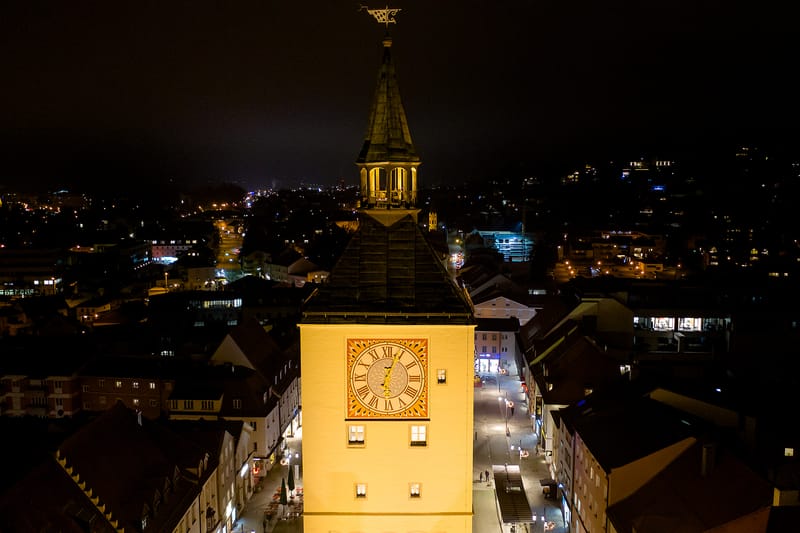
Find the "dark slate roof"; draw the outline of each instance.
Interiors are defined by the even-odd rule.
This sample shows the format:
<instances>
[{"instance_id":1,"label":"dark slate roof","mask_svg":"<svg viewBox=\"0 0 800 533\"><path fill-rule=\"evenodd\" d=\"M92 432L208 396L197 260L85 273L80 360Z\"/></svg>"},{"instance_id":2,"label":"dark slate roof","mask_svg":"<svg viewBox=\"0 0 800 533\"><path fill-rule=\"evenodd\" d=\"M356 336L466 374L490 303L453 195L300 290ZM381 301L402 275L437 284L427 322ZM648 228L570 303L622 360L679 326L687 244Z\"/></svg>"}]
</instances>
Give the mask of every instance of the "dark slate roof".
<instances>
[{"instance_id":1,"label":"dark slate roof","mask_svg":"<svg viewBox=\"0 0 800 533\"><path fill-rule=\"evenodd\" d=\"M610 386L622 379L619 370L619 363L604 353L585 336L573 336L547 355L541 364L537 364L532 370L535 379L540 385L544 402L549 405L570 404L584 397L586 389L597 389L604 386ZM547 377L543 373L543 366L547 368ZM546 383L554 384L550 391Z\"/></svg>"},{"instance_id":2,"label":"dark slate roof","mask_svg":"<svg viewBox=\"0 0 800 533\"><path fill-rule=\"evenodd\" d=\"M368 125L363 146L356 163L385 162L419 162L419 158L412 141L404 109L402 105L394 65L391 59L390 47L392 42L388 35L383 42L383 59L378 75L377 86L370 111Z\"/></svg>"},{"instance_id":3,"label":"dark slate roof","mask_svg":"<svg viewBox=\"0 0 800 533\"><path fill-rule=\"evenodd\" d=\"M279 372L284 363L285 355L283 351L273 339L271 335L254 319L244 321L229 331L229 336L240 349L256 370L269 379Z\"/></svg>"},{"instance_id":4,"label":"dark slate roof","mask_svg":"<svg viewBox=\"0 0 800 533\"><path fill-rule=\"evenodd\" d=\"M413 211L399 210L382 210L381 215L374 211L363 211L358 232L354 235L331 274L329 282L321 287L310 299L303 314L303 323L340 322L417 323L473 323L472 310L467 298L451 279L442 263L432 250L416 223Z\"/></svg>"},{"instance_id":5,"label":"dark slate roof","mask_svg":"<svg viewBox=\"0 0 800 533\"><path fill-rule=\"evenodd\" d=\"M265 401L264 394L270 390L270 383L259 372L243 366L236 366L227 364L207 368L190 376L186 376L177 382L169 398L171 400L182 400L191 399L196 400L211 399L216 400L222 398L222 405L220 409L220 416L250 416L255 417L266 416L278 401L274 396L268 395ZM233 400L241 401L241 407L233 408ZM178 409L172 409L173 413L183 413L179 405Z\"/></svg>"},{"instance_id":6,"label":"dark slate roof","mask_svg":"<svg viewBox=\"0 0 800 533\"><path fill-rule=\"evenodd\" d=\"M649 533L663 533L679 531L689 533L710 531L748 515L753 519L748 523L753 531L765 531L772 494L771 486L723 447L714 447L713 460L706 461L709 468L705 476L701 472L703 444L696 443L630 496L608 508L608 516L618 533L632 533L636 531L645 531Z\"/></svg>"},{"instance_id":7,"label":"dark slate roof","mask_svg":"<svg viewBox=\"0 0 800 533\"><path fill-rule=\"evenodd\" d=\"M609 472L678 442L707 430L706 426L689 415L645 397L646 390L640 390L641 384L624 382L616 386L603 388L561 411L563 421L577 432L605 472Z\"/></svg>"},{"instance_id":8,"label":"dark slate roof","mask_svg":"<svg viewBox=\"0 0 800 533\"><path fill-rule=\"evenodd\" d=\"M186 440L155 422L143 418L140 426L134 412L119 402L66 440L59 449L61 455L86 484L86 490L91 489L115 520L119 520L119 526L135 531L141 530L141 519L145 505L152 507L156 491L164 488L168 480L175 478L176 468L183 472L169 497L151 517L150 524L154 530L170 530L175 527L197 490L197 482L203 483L203 479L195 479L193 484L185 479L207 452L194 443ZM203 478L215 467L211 464Z\"/></svg>"},{"instance_id":9,"label":"dark slate roof","mask_svg":"<svg viewBox=\"0 0 800 533\"><path fill-rule=\"evenodd\" d=\"M571 309L575 306L574 302L566 302L558 296L544 297L542 307L538 309L536 314L533 318L520 328L520 341L522 348L526 351L533 346L536 341L542 338L555 326L567 316Z\"/></svg>"},{"instance_id":10,"label":"dark slate roof","mask_svg":"<svg viewBox=\"0 0 800 533\"><path fill-rule=\"evenodd\" d=\"M216 420L202 420L167 420L166 424L169 429L184 438L196 444L203 449L209 452L210 456L215 457L219 457L223 452L222 448L224 440L224 435L227 430L224 421Z\"/></svg>"}]
</instances>

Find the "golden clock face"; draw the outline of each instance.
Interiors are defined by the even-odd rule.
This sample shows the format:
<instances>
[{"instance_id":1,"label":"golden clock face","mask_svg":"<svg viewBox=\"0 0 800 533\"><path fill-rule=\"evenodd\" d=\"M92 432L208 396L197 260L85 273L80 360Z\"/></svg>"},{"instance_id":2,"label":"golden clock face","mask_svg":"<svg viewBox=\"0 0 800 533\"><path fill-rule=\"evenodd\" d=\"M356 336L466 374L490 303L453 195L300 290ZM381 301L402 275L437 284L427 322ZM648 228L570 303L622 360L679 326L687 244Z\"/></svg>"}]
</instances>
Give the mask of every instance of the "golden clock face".
<instances>
[{"instance_id":1,"label":"golden clock face","mask_svg":"<svg viewBox=\"0 0 800 533\"><path fill-rule=\"evenodd\" d=\"M347 339L348 380L347 418L428 418L428 391L427 368L428 362L427 339Z\"/></svg>"}]
</instances>

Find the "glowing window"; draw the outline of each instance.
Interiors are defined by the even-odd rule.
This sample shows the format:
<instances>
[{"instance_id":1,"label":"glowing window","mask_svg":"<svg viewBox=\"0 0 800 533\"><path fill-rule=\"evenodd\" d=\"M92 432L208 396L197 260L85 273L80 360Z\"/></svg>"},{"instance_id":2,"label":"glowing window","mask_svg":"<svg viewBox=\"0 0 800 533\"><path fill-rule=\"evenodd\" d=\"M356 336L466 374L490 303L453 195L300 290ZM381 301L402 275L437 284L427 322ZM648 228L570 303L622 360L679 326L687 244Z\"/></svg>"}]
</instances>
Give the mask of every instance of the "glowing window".
<instances>
[{"instance_id":1,"label":"glowing window","mask_svg":"<svg viewBox=\"0 0 800 533\"><path fill-rule=\"evenodd\" d=\"M348 444L363 445L365 441L365 426L361 425L350 425L348 428Z\"/></svg>"},{"instance_id":2,"label":"glowing window","mask_svg":"<svg viewBox=\"0 0 800 533\"><path fill-rule=\"evenodd\" d=\"M427 426L423 425L411 425L411 446L427 446Z\"/></svg>"}]
</instances>

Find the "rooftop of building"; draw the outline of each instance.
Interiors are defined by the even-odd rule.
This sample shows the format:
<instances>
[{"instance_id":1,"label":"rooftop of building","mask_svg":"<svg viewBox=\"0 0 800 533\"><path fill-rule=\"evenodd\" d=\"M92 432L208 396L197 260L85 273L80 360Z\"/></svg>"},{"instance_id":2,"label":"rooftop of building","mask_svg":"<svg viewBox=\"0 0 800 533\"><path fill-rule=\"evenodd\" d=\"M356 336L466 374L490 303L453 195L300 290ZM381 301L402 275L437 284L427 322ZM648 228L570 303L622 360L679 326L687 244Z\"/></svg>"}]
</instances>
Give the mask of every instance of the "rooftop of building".
<instances>
[{"instance_id":1,"label":"rooftop of building","mask_svg":"<svg viewBox=\"0 0 800 533\"><path fill-rule=\"evenodd\" d=\"M401 323L473 323L471 306L465 294L453 282L440 259L433 251L416 223L415 212L404 210L391 210L377 219L364 211L358 231L351 239L341 258L334 268L327 284L323 285L311 298L303 313L303 323L355 322Z\"/></svg>"}]
</instances>

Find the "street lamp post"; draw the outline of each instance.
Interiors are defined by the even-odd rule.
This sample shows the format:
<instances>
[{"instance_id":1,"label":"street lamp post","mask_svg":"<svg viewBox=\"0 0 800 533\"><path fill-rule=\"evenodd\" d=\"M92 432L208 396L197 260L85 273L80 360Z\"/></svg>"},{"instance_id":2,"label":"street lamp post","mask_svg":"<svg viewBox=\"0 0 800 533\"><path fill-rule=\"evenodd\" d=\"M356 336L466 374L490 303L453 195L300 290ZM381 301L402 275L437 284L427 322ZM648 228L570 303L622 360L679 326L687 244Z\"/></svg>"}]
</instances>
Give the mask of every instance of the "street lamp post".
<instances>
[{"instance_id":1,"label":"street lamp post","mask_svg":"<svg viewBox=\"0 0 800 533\"><path fill-rule=\"evenodd\" d=\"M508 399L501 396L497 396L499 401L504 401L504 408L505 406L504 416L505 426L506 436L510 436L510 433L508 425Z\"/></svg>"}]
</instances>

